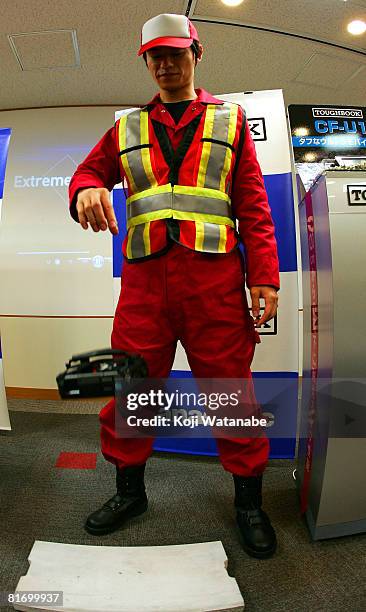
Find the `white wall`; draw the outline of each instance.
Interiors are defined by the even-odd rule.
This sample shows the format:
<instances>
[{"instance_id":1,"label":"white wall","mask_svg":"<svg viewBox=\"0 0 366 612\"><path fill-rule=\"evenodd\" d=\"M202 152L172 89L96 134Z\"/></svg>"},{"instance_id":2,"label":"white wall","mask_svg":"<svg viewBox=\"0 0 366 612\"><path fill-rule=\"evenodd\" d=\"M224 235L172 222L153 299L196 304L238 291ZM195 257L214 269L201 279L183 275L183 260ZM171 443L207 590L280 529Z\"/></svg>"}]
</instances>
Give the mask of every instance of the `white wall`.
<instances>
[{"instance_id":1,"label":"white wall","mask_svg":"<svg viewBox=\"0 0 366 612\"><path fill-rule=\"evenodd\" d=\"M64 367L65 361L78 352L109 346L113 315L112 238L110 233L85 231L73 221L68 211L67 180L73 173L77 165L114 122L115 107L70 108L40 109L0 112L0 126L12 128L3 200L0 248L0 272L1 280L0 315L5 383L6 387L56 389L55 377Z\"/></svg>"}]
</instances>

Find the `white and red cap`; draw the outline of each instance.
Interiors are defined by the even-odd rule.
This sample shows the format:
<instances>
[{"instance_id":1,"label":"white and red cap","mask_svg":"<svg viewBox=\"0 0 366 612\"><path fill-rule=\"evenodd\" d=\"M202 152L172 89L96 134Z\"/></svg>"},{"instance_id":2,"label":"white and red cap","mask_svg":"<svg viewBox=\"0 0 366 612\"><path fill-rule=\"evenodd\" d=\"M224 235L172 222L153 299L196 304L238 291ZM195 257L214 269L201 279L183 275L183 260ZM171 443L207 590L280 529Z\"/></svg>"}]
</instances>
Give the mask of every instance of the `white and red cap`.
<instances>
[{"instance_id":1,"label":"white and red cap","mask_svg":"<svg viewBox=\"0 0 366 612\"><path fill-rule=\"evenodd\" d=\"M143 25L141 35L141 44L138 55L142 54L146 51L154 47L161 46L169 46L181 48L189 48L194 40L199 41L197 30L187 16L179 14L161 14L149 20Z\"/></svg>"}]
</instances>

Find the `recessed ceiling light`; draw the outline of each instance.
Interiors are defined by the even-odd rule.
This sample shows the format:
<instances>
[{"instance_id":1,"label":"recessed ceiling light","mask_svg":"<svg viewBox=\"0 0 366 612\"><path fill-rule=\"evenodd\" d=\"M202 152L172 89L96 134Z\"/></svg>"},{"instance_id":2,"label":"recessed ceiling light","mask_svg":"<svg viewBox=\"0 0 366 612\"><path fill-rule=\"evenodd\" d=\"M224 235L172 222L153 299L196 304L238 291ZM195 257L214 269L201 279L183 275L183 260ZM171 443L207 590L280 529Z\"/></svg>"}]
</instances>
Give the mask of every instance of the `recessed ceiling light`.
<instances>
[{"instance_id":1,"label":"recessed ceiling light","mask_svg":"<svg viewBox=\"0 0 366 612\"><path fill-rule=\"evenodd\" d=\"M228 6L233 7L240 5L243 1L244 0L222 0L223 3Z\"/></svg>"},{"instance_id":2,"label":"recessed ceiling light","mask_svg":"<svg viewBox=\"0 0 366 612\"><path fill-rule=\"evenodd\" d=\"M366 23L363 21L359 20L355 20L355 21L349 23L347 27L348 32L354 35L360 35L366 32Z\"/></svg>"}]
</instances>

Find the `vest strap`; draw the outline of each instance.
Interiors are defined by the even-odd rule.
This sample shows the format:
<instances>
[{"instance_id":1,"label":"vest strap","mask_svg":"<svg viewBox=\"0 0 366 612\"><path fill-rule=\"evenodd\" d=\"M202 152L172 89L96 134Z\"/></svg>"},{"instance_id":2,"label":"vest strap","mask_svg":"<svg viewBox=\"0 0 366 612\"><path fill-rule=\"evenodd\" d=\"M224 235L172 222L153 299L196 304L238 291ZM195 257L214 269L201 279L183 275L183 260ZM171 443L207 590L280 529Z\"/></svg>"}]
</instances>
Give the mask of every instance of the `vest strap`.
<instances>
[{"instance_id":1,"label":"vest strap","mask_svg":"<svg viewBox=\"0 0 366 612\"><path fill-rule=\"evenodd\" d=\"M127 226L129 227L145 223L148 221L172 217L181 220L196 220L229 225L234 228L232 216L230 199L228 195L212 189L178 185L174 186L168 184L141 192L127 199Z\"/></svg>"},{"instance_id":2,"label":"vest strap","mask_svg":"<svg viewBox=\"0 0 366 612\"><path fill-rule=\"evenodd\" d=\"M196 221L196 231L195 250L204 252L221 253L225 253L227 249L225 249L227 233L226 226L207 222Z\"/></svg>"},{"instance_id":3,"label":"vest strap","mask_svg":"<svg viewBox=\"0 0 366 612\"><path fill-rule=\"evenodd\" d=\"M220 106L208 105L202 139L203 144L197 183L198 186L207 187L220 190L225 191L226 178L231 166L232 154L234 151L233 143L235 138L238 112L238 105L227 103Z\"/></svg>"},{"instance_id":4,"label":"vest strap","mask_svg":"<svg viewBox=\"0 0 366 612\"><path fill-rule=\"evenodd\" d=\"M149 149L153 146L149 143L148 114L147 110L138 109L121 117L119 127L119 141L121 162L130 184L131 188L134 193L156 186L158 183L152 169Z\"/></svg>"}]
</instances>

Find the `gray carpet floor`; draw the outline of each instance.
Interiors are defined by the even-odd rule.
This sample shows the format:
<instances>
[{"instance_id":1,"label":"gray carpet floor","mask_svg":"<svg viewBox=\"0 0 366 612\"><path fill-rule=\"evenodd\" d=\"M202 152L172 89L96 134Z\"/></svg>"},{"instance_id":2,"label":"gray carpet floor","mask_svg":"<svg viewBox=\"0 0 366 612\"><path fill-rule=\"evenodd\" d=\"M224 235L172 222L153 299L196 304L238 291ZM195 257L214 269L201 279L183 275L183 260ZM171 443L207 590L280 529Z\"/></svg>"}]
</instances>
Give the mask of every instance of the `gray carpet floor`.
<instances>
[{"instance_id":1,"label":"gray carpet floor","mask_svg":"<svg viewBox=\"0 0 366 612\"><path fill-rule=\"evenodd\" d=\"M241 550L235 524L232 477L222 469L218 459L155 453L147 464L146 481L150 504L149 511L115 533L99 537L88 535L82 527L86 516L114 493L114 467L104 460L99 450L99 421L91 409L85 409L89 414L39 412L41 403L32 411L20 411L20 406L27 408L26 400L10 400L12 431L0 435L1 542L0 547L0 591L14 591L20 577L28 571L27 558L35 540L102 546L145 546L183 544L221 540L229 560L228 573L235 577L245 600L246 612L362 612L366 610L366 534L312 543L305 523L300 514L297 494L292 476L295 462L288 460L272 460L266 471L264 481L264 508L270 516L277 533L279 545L276 555L272 559L258 560L249 557ZM96 470L61 469L54 466L61 451L98 454Z\"/></svg>"}]
</instances>

